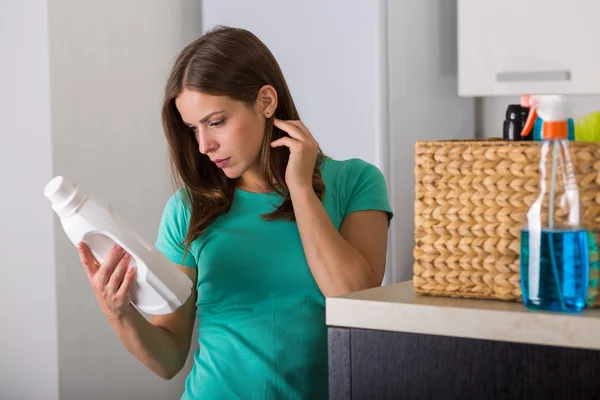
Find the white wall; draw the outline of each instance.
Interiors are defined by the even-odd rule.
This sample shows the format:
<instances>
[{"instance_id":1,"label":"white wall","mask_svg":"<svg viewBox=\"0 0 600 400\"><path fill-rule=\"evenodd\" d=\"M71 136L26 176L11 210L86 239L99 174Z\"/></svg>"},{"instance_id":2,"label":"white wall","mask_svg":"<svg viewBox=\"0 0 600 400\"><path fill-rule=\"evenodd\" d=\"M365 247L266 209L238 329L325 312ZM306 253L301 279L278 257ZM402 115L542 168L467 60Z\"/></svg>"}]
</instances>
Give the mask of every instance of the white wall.
<instances>
[{"instance_id":1,"label":"white wall","mask_svg":"<svg viewBox=\"0 0 600 400\"><path fill-rule=\"evenodd\" d=\"M140 0L91 2L75 0L52 0L49 11L54 159L54 173L66 176L106 200L148 240L154 240L165 201L172 192L166 143L161 126L160 113L164 84L173 59L182 47L201 34L201 11L199 2L191 0ZM58 308L60 383L61 399L175 399L182 393L189 366L172 381L164 381L154 375L125 350L99 308L78 259L76 250L67 239L60 226L55 225Z\"/></svg>"},{"instance_id":2,"label":"white wall","mask_svg":"<svg viewBox=\"0 0 600 400\"><path fill-rule=\"evenodd\" d=\"M520 104L519 96L499 96L497 97L483 97L477 99L477 136L482 138L487 137L502 137L503 121L504 121L506 108L509 104ZM600 111L600 95L569 95L568 97L572 104L576 119L583 117L592 112Z\"/></svg>"},{"instance_id":3,"label":"white wall","mask_svg":"<svg viewBox=\"0 0 600 400\"><path fill-rule=\"evenodd\" d=\"M167 150L160 119L160 110L165 80L177 51L201 34L201 2L193 0L141 0L90 2L71 0L36 0L0 1L0 133L0 177L10 191L3 192L3 229L0 233L0 256L7 275L0 281L2 313L2 339L0 350L0 399L104 399L176 399L181 395L190 364L169 383L155 376L125 350L98 307L79 261L75 247L69 242L43 193L44 185L55 175L62 174L108 201L147 239L154 241L164 204L172 192Z\"/></svg>"},{"instance_id":4,"label":"white wall","mask_svg":"<svg viewBox=\"0 0 600 400\"><path fill-rule=\"evenodd\" d=\"M46 0L31 0L9 1L1 0L0 6L0 179L3 184L1 205L3 212L0 236L0 257L3 275L0 281L0 311L2 316L0 350L0 399L58 399L58 382L56 296L52 226L52 214L43 195L43 187L51 177L51 147Z\"/></svg>"}]
</instances>

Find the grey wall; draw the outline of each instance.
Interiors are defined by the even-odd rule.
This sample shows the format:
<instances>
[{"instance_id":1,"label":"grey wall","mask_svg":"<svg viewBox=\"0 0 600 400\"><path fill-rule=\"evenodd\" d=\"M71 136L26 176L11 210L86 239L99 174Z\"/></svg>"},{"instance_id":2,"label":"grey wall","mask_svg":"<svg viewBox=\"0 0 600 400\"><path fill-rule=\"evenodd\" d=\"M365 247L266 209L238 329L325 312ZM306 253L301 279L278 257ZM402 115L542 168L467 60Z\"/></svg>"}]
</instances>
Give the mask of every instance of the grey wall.
<instances>
[{"instance_id":1,"label":"grey wall","mask_svg":"<svg viewBox=\"0 0 600 400\"><path fill-rule=\"evenodd\" d=\"M51 177L51 147L46 0L1 1L0 5L0 180L3 186L1 194L2 221L0 229L0 260L2 275L0 279L0 311L2 316L0 350L0 399L58 399L58 371L57 350L56 293L52 228L52 216L42 192L45 184Z\"/></svg>"},{"instance_id":2,"label":"grey wall","mask_svg":"<svg viewBox=\"0 0 600 400\"><path fill-rule=\"evenodd\" d=\"M383 134L378 106L385 97L385 87L380 87L380 82L383 78L381 64L385 61L378 52L382 42L383 30L378 13L380 0L354 3L351 7L347 6L347 0L316 0L294 1L262 0L203 0L203 29L210 29L219 23L248 29L258 36L270 49L280 65L300 114L302 120L312 132L326 154L339 159L358 157L384 168L377 146L379 137Z\"/></svg>"},{"instance_id":3,"label":"grey wall","mask_svg":"<svg viewBox=\"0 0 600 400\"><path fill-rule=\"evenodd\" d=\"M498 97L489 97L477 98L476 103L476 128L478 137L502 137L502 132L503 123L505 116L505 111L508 104L519 104L519 96L500 96ZM589 113L596 111L600 111L600 95L594 96L573 95L568 97L571 101L576 118L583 117Z\"/></svg>"},{"instance_id":4,"label":"grey wall","mask_svg":"<svg viewBox=\"0 0 600 400\"><path fill-rule=\"evenodd\" d=\"M166 146L160 119L160 112L164 83L175 55L185 44L201 35L201 3L193 0L109 0L98 2L71 0L54 0L49 3L52 121L54 156L54 173L64 175L107 201L147 239L154 241L164 204L172 191ZM55 227L60 379L60 398L65 400L86 399L179 399L189 367L171 381L166 382L155 376L125 350L99 308L78 259L77 252L57 223Z\"/></svg>"},{"instance_id":5,"label":"grey wall","mask_svg":"<svg viewBox=\"0 0 600 400\"><path fill-rule=\"evenodd\" d=\"M387 0L387 16L388 34L387 41L388 55L389 137L390 181L392 204L395 214L393 222L392 241L393 267L388 269L393 283L412 279L413 272L414 226L414 147L417 140L471 139L475 136L474 116L475 112L474 100L469 98L459 98L457 94L456 41L456 0L407 0L401 1Z\"/></svg>"}]
</instances>

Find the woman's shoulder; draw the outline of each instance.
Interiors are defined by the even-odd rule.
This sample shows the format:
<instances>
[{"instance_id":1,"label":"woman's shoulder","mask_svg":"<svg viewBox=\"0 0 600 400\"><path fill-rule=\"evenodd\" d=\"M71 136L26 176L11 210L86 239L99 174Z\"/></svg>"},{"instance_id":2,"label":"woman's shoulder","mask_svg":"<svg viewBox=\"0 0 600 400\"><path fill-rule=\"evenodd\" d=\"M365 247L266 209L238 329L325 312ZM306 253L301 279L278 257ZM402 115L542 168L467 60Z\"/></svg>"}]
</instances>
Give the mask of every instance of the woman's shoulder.
<instances>
[{"instance_id":1,"label":"woman's shoulder","mask_svg":"<svg viewBox=\"0 0 600 400\"><path fill-rule=\"evenodd\" d=\"M390 205L385 176L377 166L360 158L355 158L344 160L334 160L329 158L323 162L323 177L326 187L326 196L328 192L330 197L337 199L342 218L355 211L366 210L378 210L387 212L390 220L393 215Z\"/></svg>"},{"instance_id":2,"label":"woman's shoulder","mask_svg":"<svg viewBox=\"0 0 600 400\"><path fill-rule=\"evenodd\" d=\"M175 190L175 192L170 195L165 204L163 213L168 215L186 218L189 218L190 206L189 208L190 203L188 194L183 186Z\"/></svg>"},{"instance_id":3,"label":"woman's shoulder","mask_svg":"<svg viewBox=\"0 0 600 400\"><path fill-rule=\"evenodd\" d=\"M326 184L329 182L342 180L362 178L367 178L376 175L382 174L377 166L360 158L336 159L323 155L323 159L320 165L322 175Z\"/></svg>"}]
</instances>

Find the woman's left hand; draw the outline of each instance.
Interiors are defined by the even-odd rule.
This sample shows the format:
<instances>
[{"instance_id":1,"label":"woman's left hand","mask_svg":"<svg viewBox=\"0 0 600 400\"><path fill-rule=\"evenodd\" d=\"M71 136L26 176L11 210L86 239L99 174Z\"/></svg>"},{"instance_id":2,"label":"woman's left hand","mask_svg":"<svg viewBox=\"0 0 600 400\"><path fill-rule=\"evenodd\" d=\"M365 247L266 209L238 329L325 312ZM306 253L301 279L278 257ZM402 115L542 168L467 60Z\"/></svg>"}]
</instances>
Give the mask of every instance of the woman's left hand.
<instances>
[{"instance_id":1,"label":"woman's left hand","mask_svg":"<svg viewBox=\"0 0 600 400\"><path fill-rule=\"evenodd\" d=\"M283 146L287 146L290 151L290 155L285 176L286 183L290 191L302 189L313 189L312 183L313 173L319 148L319 144L314 138L306 126L299 120L290 120L286 121L274 119L274 125L278 128L288 133L290 137L283 137L272 142L271 145L274 148Z\"/></svg>"}]
</instances>

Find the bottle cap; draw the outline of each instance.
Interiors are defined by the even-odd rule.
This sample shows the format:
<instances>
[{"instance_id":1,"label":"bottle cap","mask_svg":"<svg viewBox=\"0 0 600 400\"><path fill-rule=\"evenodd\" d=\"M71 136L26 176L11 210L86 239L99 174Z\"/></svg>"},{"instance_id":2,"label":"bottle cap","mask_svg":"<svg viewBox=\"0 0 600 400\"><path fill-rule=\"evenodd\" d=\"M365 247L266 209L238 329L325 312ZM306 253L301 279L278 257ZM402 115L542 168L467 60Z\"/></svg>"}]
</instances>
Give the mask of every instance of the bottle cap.
<instances>
[{"instance_id":1,"label":"bottle cap","mask_svg":"<svg viewBox=\"0 0 600 400\"><path fill-rule=\"evenodd\" d=\"M63 204L67 202L75 196L76 190L75 186L68 181L62 176L57 176L50 181L46 186L44 190L44 195L54 204L58 205Z\"/></svg>"},{"instance_id":2,"label":"bottle cap","mask_svg":"<svg viewBox=\"0 0 600 400\"><path fill-rule=\"evenodd\" d=\"M506 114L505 116L506 120L519 121L526 121L529 111L529 107L524 107L519 104L509 104L506 110Z\"/></svg>"},{"instance_id":3,"label":"bottle cap","mask_svg":"<svg viewBox=\"0 0 600 400\"><path fill-rule=\"evenodd\" d=\"M74 185L62 176L57 176L50 181L45 187L44 194L52 203L52 207L59 216L63 217L74 211L76 211L86 198L85 194Z\"/></svg>"},{"instance_id":4,"label":"bottle cap","mask_svg":"<svg viewBox=\"0 0 600 400\"><path fill-rule=\"evenodd\" d=\"M524 107L518 104L509 104L507 108L503 128L503 140L514 141L532 140L532 136L520 136L528 116L530 110L528 107Z\"/></svg>"}]
</instances>

